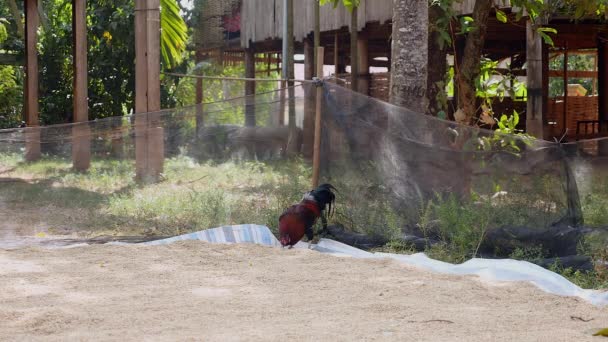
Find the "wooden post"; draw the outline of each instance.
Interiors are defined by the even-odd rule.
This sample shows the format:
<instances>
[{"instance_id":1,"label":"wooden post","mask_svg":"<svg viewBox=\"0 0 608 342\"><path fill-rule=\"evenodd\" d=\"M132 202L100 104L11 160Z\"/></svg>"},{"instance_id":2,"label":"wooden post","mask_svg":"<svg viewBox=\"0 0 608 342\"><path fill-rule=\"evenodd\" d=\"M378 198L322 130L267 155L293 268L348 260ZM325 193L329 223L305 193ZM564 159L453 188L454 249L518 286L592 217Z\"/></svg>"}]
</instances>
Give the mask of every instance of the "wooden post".
<instances>
[{"instance_id":1,"label":"wooden post","mask_svg":"<svg viewBox=\"0 0 608 342\"><path fill-rule=\"evenodd\" d=\"M369 91L370 78L369 69L369 60L368 41L367 37L363 37L359 36L357 43L358 54L359 58L359 84L358 91L363 94L368 95Z\"/></svg>"},{"instance_id":2,"label":"wooden post","mask_svg":"<svg viewBox=\"0 0 608 342\"><path fill-rule=\"evenodd\" d=\"M563 117L562 119L564 131L563 134L569 134L567 125L568 121L567 119L568 115L568 47L566 42L566 46L564 52L563 78L564 97L563 100Z\"/></svg>"},{"instance_id":3,"label":"wooden post","mask_svg":"<svg viewBox=\"0 0 608 342\"><path fill-rule=\"evenodd\" d=\"M76 124L73 128L72 150L73 168L79 171L85 171L90 167L91 157L90 144L90 128L86 122L88 119L88 92L87 75L88 71L87 54L87 37L86 14L86 0L72 0L73 54L73 62L74 78L73 82L74 92L73 100L74 120Z\"/></svg>"},{"instance_id":4,"label":"wooden post","mask_svg":"<svg viewBox=\"0 0 608 342\"><path fill-rule=\"evenodd\" d=\"M313 50L313 45L308 38L304 40L304 78L307 80L311 80L315 73L315 63Z\"/></svg>"},{"instance_id":5,"label":"wooden post","mask_svg":"<svg viewBox=\"0 0 608 342\"><path fill-rule=\"evenodd\" d=\"M608 133L608 36L601 34L598 37L598 56L597 54L598 66L597 68L598 72L598 119L600 122L600 128L599 126L600 133L604 134ZM601 156L608 156L608 139L605 138L598 141L598 154Z\"/></svg>"},{"instance_id":6,"label":"wooden post","mask_svg":"<svg viewBox=\"0 0 608 342\"><path fill-rule=\"evenodd\" d=\"M321 115L323 91L322 86L317 86L316 93L315 125L314 145L313 154L313 168L312 185L314 189L319 185L320 171L320 157L321 135ZM324 48L320 46L317 51L317 77L322 78L323 74Z\"/></svg>"},{"instance_id":7,"label":"wooden post","mask_svg":"<svg viewBox=\"0 0 608 342\"><path fill-rule=\"evenodd\" d=\"M314 0L314 22L315 20L314 35L313 60L315 65L313 67L314 76L318 76L315 72L319 69L315 66L318 60L318 49L320 46L320 0Z\"/></svg>"},{"instance_id":8,"label":"wooden post","mask_svg":"<svg viewBox=\"0 0 608 342\"><path fill-rule=\"evenodd\" d=\"M608 129L606 120L608 120L608 36L598 35L598 53L596 59L598 62L597 71L598 69L598 110L600 123L603 129Z\"/></svg>"},{"instance_id":9,"label":"wooden post","mask_svg":"<svg viewBox=\"0 0 608 342\"><path fill-rule=\"evenodd\" d=\"M351 57L351 88L354 92L358 90L359 78L359 68L358 45L358 8L354 7L351 14L351 28L350 39L351 37L350 45Z\"/></svg>"},{"instance_id":10,"label":"wooden post","mask_svg":"<svg viewBox=\"0 0 608 342\"><path fill-rule=\"evenodd\" d=\"M339 50L339 37L337 31L334 36L334 73L335 75L339 75L341 71L340 67Z\"/></svg>"},{"instance_id":11,"label":"wooden post","mask_svg":"<svg viewBox=\"0 0 608 342\"><path fill-rule=\"evenodd\" d=\"M25 18L26 22L25 43L26 44L25 51L26 57L25 66L26 74L24 94L25 100L25 120L27 127L33 127L26 130L26 146L25 159L28 161L34 161L40 158L41 152L40 146L39 115L38 92L38 63L37 40L37 32L39 24L38 7L38 0L25 0Z\"/></svg>"},{"instance_id":12,"label":"wooden post","mask_svg":"<svg viewBox=\"0 0 608 342\"><path fill-rule=\"evenodd\" d=\"M204 97L203 78L197 78L196 81L196 138L198 139L200 131L204 125L204 116L203 118L204 113L203 108ZM202 62L202 53L199 51L197 51L195 56L197 65ZM197 74L202 75L202 73L199 68Z\"/></svg>"},{"instance_id":13,"label":"wooden post","mask_svg":"<svg viewBox=\"0 0 608 342\"><path fill-rule=\"evenodd\" d=\"M315 103L313 100L313 95L314 87L311 87L310 84L303 84L304 94L304 111L303 130L302 153L305 158L312 158L313 154L314 136L315 107ZM305 71L304 76L306 80L312 80L317 71L315 69L316 62L314 59L315 54L312 41L309 39L305 39L304 44Z\"/></svg>"},{"instance_id":14,"label":"wooden post","mask_svg":"<svg viewBox=\"0 0 608 342\"><path fill-rule=\"evenodd\" d=\"M135 16L136 54L136 92L135 107L136 117L135 122L136 156L136 178L141 182L157 182L163 169L164 155L164 134L160 119L160 70L160 0L136 0L135 6L136 10Z\"/></svg>"},{"instance_id":15,"label":"wooden post","mask_svg":"<svg viewBox=\"0 0 608 342\"><path fill-rule=\"evenodd\" d=\"M287 53L288 57L287 70L287 83L288 87L287 91L288 107L288 119L289 135L287 147L287 153L291 155L298 153L301 147L300 143L299 134L296 124L295 85L292 80L295 78L295 71L294 56L295 52L294 39L294 21L293 0L286 0L285 2L287 6L286 13L286 21L287 25L284 38L283 38L287 43Z\"/></svg>"},{"instance_id":16,"label":"wooden post","mask_svg":"<svg viewBox=\"0 0 608 342\"><path fill-rule=\"evenodd\" d=\"M245 126L252 127L256 125L255 101L254 97L255 93L255 81L245 81L245 95L246 97L245 102ZM245 49L245 78L255 78L255 54L252 48Z\"/></svg>"},{"instance_id":17,"label":"wooden post","mask_svg":"<svg viewBox=\"0 0 608 342\"><path fill-rule=\"evenodd\" d=\"M545 109L543 105L543 63L548 63L543 58L543 44L542 39L529 21L527 24L526 38L527 48L526 46L527 58L527 104L526 127L527 133L539 139L543 139L543 114Z\"/></svg>"}]
</instances>

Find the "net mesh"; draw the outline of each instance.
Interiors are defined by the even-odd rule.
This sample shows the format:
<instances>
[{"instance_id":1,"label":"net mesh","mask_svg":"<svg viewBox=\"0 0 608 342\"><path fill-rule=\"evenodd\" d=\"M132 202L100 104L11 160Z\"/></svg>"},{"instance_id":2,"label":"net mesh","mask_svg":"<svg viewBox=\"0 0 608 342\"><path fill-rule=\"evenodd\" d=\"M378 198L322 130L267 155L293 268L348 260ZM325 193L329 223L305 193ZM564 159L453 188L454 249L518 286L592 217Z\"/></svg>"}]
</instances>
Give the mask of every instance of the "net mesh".
<instances>
[{"instance_id":1,"label":"net mesh","mask_svg":"<svg viewBox=\"0 0 608 342\"><path fill-rule=\"evenodd\" d=\"M98 241L155 239L230 224L254 223L266 225L275 231L281 211L301 198L311 187L316 85L307 83L295 87L153 113L103 119L80 124L0 131L0 213L4 219L0 226L2 246L77 240ZM450 246L463 256L508 257L537 250L539 256L550 257L595 253L606 245L605 228L608 223L608 190L605 139L559 144L460 125L416 113L364 96L326 81L321 87L322 131L320 151L322 180L338 188L337 213L330 219L331 233L359 246L400 242L422 250ZM245 89L243 80L236 88Z\"/></svg>"}]
</instances>

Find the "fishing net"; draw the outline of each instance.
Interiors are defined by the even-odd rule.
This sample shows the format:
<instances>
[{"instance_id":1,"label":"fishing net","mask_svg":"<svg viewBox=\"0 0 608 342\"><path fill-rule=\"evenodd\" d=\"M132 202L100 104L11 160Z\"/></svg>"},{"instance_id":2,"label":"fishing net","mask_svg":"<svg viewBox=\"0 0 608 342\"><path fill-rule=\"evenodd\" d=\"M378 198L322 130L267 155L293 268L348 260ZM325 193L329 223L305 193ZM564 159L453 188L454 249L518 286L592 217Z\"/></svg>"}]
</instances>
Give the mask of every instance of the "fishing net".
<instances>
[{"instance_id":1,"label":"fishing net","mask_svg":"<svg viewBox=\"0 0 608 342\"><path fill-rule=\"evenodd\" d=\"M406 248L448 250L465 257L481 256L494 257L536 256L543 259L597 253L606 242L603 226L608 225L605 139L561 144L455 124L410 111L353 92L330 82L320 84L306 83L287 89L260 91L254 96L216 97L214 102L163 111L66 125L0 131L0 214L4 219L0 226L0 238L5 246L64 241L146 241L225 225L249 223L265 225L276 231L278 216L288 206L298 201L311 186L316 94L320 86L322 122L320 153L321 182L329 182L337 188L337 209L330 222L333 237L360 247L376 247L397 241ZM223 82L237 89L245 89L245 81ZM222 92L219 86L207 86L206 92Z\"/></svg>"}]
</instances>

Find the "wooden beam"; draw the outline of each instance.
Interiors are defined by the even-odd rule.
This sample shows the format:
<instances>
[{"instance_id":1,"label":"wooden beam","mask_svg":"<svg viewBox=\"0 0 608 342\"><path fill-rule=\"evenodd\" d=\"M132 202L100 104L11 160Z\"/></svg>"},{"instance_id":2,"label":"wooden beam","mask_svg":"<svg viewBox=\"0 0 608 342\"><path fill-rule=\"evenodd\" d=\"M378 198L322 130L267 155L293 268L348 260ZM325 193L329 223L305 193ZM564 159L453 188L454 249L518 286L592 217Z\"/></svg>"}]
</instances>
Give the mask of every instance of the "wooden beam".
<instances>
[{"instance_id":1,"label":"wooden beam","mask_svg":"<svg viewBox=\"0 0 608 342\"><path fill-rule=\"evenodd\" d=\"M598 75L596 71L592 71L572 70L568 70L567 73L567 77L570 78L592 78L594 79L598 77ZM549 70L549 77L564 77L564 71L562 70Z\"/></svg>"},{"instance_id":2,"label":"wooden beam","mask_svg":"<svg viewBox=\"0 0 608 342\"><path fill-rule=\"evenodd\" d=\"M86 0L72 0L73 61L73 69L74 73L73 88L74 93L73 98L74 122L79 123L88 121L88 95L87 76L88 72L87 55L87 37L86 14ZM76 170L83 171L87 170L90 166L91 157L90 144L90 130L88 124L74 125L73 133L72 150L73 166Z\"/></svg>"},{"instance_id":3,"label":"wooden beam","mask_svg":"<svg viewBox=\"0 0 608 342\"><path fill-rule=\"evenodd\" d=\"M39 124L38 84L38 63L37 40L37 32L39 24L38 7L38 0L25 0L25 20L26 24L25 41L25 48L26 62L25 66L26 74L24 94L25 102L25 122L28 127L35 127L26 132L26 148L25 157L27 161L33 161L39 159L41 154L40 145L40 131L36 128Z\"/></svg>"},{"instance_id":4,"label":"wooden beam","mask_svg":"<svg viewBox=\"0 0 608 342\"><path fill-rule=\"evenodd\" d=\"M527 52L527 100L526 129L527 133L539 139L543 139L543 96L542 92L543 84L543 64L549 61L543 61L543 45L542 38L528 21L526 34Z\"/></svg>"}]
</instances>

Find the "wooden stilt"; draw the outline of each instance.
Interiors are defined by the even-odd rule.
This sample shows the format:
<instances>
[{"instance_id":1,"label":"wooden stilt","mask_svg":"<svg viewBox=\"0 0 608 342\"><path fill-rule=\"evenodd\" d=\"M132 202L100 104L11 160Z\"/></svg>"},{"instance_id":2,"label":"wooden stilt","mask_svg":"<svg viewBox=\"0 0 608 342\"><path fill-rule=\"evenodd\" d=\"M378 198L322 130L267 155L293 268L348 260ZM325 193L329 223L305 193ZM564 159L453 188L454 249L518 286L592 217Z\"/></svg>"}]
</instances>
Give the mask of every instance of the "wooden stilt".
<instances>
[{"instance_id":1,"label":"wooden stilt","mask_svg":"<svg viewBox=\"0 0 608 342\"><path fill-rule=\"evenodd\" d=\"M161 126L160 109L160 6L160 0L136 0L135 28L136 40L136 97L135 110L137 114L135 119L136 153L136 176L139 181L146 182L153 182L158 181L163 169L164 157L164 134Z\"/></svg>"},{"instance_id":2,"label":"wooden stilt","mask_svg":"<svg viewBox=\"0 0 608 342\"><path fill-rule=\"evenodd\" d=\"M73 99L74 115L74 121L76 124L73 129L72 149L73 167L79 171L85 171L90 167L91 155L90 129L87 123L82 123L88 121L88 96L87 75L88 71L87 56L87 38L86 15L86 0L73 0L72 5L73 43L74 63L73 67L74 71L74 95Z\"/></svg>"},{"instance_id":3,"label":"wooden stilt","mask_svg":"<svg viewBox=\"0 0 608 342\"><path fill-rule=\"evenodd\" d=\"M245 81L245 93L246 97L245 116L245 125L251 127L256 125L255 104L255 100L253 96L255 93L255 81ZM245 78L255 78L255 52L251 49L246 49L245 54Z\"/></svg>"},{"instance_id":4,"label":"wooden stilt","mask_svg":"<svg viewBox=\"0 0 608 342\"><path fill-rule=\"evenodd\" d=\"M304 40L304 79L311 80L314 75L315 71L315 61L313 60L314 56L313 49L313 45L309 38Z\"/></svg>"},{"instance_id":5,"label":"wooden stilt","mask_svg":"<svg viewBox=\"0 0 608 342\"><path fill-rule=\"evenodd\" d=\"M359 36L357 42L358 53L359 59L359 78L358 91L368 96L369 92L370 77L369 70L369 60L368 41L367 37Z\"/></svg>"},{"instance_id":6,"label":"wooden stilt","mask_svg":"<svg viewBox=\"0 0 608 342\"><path fill-rule=\"evenodd\" d=\"M342 71L340 67L339 46L339 36L337 32L336 32L334 36L334 73L335 75L339 75Z\"/></svg>"},{"instance_id":7,"label":"wooden stilt","mask_svg":"<svg viewBox=\"0 0 608 342\"><path fill-rule=\"evenodd\" d=\"M597 71L598 69L598 89L598 119L600 123L599 132L604 135L608 134L608 36L601 34L598 37L598 53L596 59L598 62ZM602 139L598 141L598 154L602 156L608 156L608 139Z\"/></svg>"},{"instance_id":8,"label":"wooden stilt","mask_svg":"<svg viewBox=\"0 0 608 342\"><path fill-rule=\"evenodd\" d=\"M312 185L314 189L319 185L320 171L320 156L321 134L321 123L322 125L321 116L323 90L321 86L318 86L316 90L315 126L314 144L313 155L313 168ZM317 77L322 78L323 74L324 48L320 46L317 51Z\"/></svg>"},{"instance_id":9,"label":"wooden stilt","mask_svg":"<svg viewBox=\"0 0 608 342\"><path fill-rule=\"evenodd\" d=\"M527 54L527 106L526 127L527 133L541 139L543 138L543 115L544 111L543 96L543 64L548 62L542 58L544 57L542 39L529 21L527 27L527 46L526 50Z\"/></svg>"},{"instance_id":10,"label":"wooden stilt","mask_svg":"<svg viewBox=\"0 0 608 342\"><path fill-rule=\"evenodd\" d=\"M28 128L26 135L26 146L25 159L28 161L34 161L40 158L41 152L40 146L39 115L38 92L38 63L37 40L37 32L39 24L38 7L38 0L25 0L25 10L26 30L25 35L26 45L25 49L26 59L25 70L26 68L26 76L24 93L25 101L25 121Z\"/></svg>"},{"instance_id":11,"label":"wooden stilt","mask_svg":"<svg viewBox=\"0 0 608 342\"><path fill-rule=\"evenodd\" d=\"M313 97L314 88L307 84L303 85L305 94L304 103L303 137L302 146L302 153L305 158L311 158L313 154L314 136L315 108L315 103L312 99ZM304 75L306 80L312 80L314 74L316 74L314 56L317 54L313 53L313 44L310 39L306 39L304 43L305 72Z\"/></svg>"},{"instance_id":12,"label":"wooden stilt","mask_svg":"<svg viewBox=\"0 0 608 342\"><path fill-rule=\"evenodd\" d=\"M197 134L196 137L198 138L199 134L198 134L204 125L204 119L203 115L204 115L203 107L204 97L204 86L202 78L197 78L196 81L196 130ZM196 63L198 64L202 62L202 54L198 50L196 53ZM198 75L203 75L199 68Z\"/></svg>"},{"instance_id":13,"label":"wooden stilt","mask_svg":"<svg viewBox=\"0 0 608 342\"><path fill-rule=\"evenodd\" d=\"M569 132L567 124L568 122L567 118L569 114L568 111L568 48L566 42L566 47L564 53L563 77L563 87L564 91L563 104L563 117L562 119L564 131L563 134L570 135L576 132Z\"/></svg>"}]
</instances>

